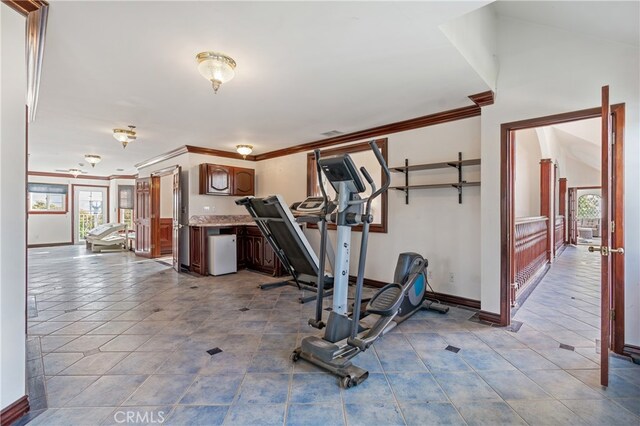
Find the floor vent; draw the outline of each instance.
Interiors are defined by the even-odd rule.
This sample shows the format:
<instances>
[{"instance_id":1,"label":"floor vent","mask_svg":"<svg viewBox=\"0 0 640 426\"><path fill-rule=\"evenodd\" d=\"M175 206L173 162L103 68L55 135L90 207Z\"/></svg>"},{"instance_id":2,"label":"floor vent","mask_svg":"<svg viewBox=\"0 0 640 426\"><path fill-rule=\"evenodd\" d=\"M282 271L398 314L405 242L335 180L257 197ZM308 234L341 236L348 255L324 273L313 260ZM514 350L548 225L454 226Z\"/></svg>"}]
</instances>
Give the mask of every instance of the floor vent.
<instances>
[{"instance_id":1,"label":"floor vent","mask_svg":"<svg viewBox=\"0 0 640 426\"><path fill-rule=\"evenodd\" d=\"M570 345L560 343L559 348L567 350L574 351L575 349L575 347Z\"/></svg>"},{"instance_id":2,"label":"floor vent","mask_svg":"<svg viewBox=\"0 0 640 426\"><path fill-rule=\"evenodd\" d=\"M250 308L242 307L244 308L240 308L239 311L244 312L248 311L249 309Z\"/></svg>"}]
</instances>

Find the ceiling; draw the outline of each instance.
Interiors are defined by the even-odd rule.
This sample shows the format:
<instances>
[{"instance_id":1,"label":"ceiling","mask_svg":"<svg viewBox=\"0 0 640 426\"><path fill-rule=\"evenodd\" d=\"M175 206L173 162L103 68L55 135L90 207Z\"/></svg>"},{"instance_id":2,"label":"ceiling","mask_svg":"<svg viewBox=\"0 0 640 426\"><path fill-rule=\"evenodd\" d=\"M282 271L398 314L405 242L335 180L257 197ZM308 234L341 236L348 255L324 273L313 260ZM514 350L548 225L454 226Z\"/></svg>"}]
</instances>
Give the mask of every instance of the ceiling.
<instances>
[{"instance_id":1,"label":"ceiling","mask_svg":"<svg viewBox=\"0 0 640 426\"><path fill-rule=\"evenodd\" d=\"M561 149L576 160L596 170L601 170L601 118L591 118L593 119L581 120L550 126L553 130L556 136L554 140L559 144Z\"/></svg>"},{"instance_id":2,"label":"ceiling","mask_svg":"<svg viewBox=\"0 0 640 426\"><path fill-rule=\"evenodd\" d=\"M237 143L254 144L256 154L323 138L322 132L337 130L345 133L471 104L467 96L489 89L442 33L437 26L482 6L489 2L281 2L53 2L50 9L37 119L30 127L30 171L51 171L76 167L85 154L100 154L104 160L94 168L83 167L96 175L134 173L136 163L186 144L232 151ZM223 85L216 96L196 67L195 54L209 49L229 53L238 63L235 79ZM138 139L124 150L111 134L113 128L125 128L130 124L138 126Z\"/></svg>"}]
</instances>

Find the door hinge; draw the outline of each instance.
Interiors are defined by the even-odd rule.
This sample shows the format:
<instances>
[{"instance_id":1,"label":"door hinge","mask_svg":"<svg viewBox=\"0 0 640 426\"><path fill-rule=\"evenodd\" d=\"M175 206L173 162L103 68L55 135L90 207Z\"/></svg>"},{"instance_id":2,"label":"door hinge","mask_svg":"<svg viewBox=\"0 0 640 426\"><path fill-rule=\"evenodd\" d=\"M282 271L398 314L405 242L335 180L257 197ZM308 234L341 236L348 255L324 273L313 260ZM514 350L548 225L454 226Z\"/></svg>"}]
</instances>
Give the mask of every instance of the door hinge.
<instances>
[{"instance_id":1,"label":"door hinge","mask_svg":"<svg viewBox=\"0 0 640 426\"><path fill-rule=\"evenodd\" d=\"M610 314L609 316L611 321L615 320L616 315L615 314L615 309L611 309L609 312Z\"/></svg>"},{"instance_id":2,"label":"door hinge","mask_svg":"<svg viewBox=\"0 0 640 426\"><path fill-rule=\"evenodd\" d=\"M614 233L615 231L615 221L611 221L611 232Z\"/></svg>"},{"instance_id":3,"label":"door hinge","mask_svg":"<svg viewBox=\"0 0 640 426\"><path fill-rule=\"evenodd\" d=\"M611 143L613 146L616 142L616 132L614 131L612 131L611 136Z\"/></svg>"}]
</instances>

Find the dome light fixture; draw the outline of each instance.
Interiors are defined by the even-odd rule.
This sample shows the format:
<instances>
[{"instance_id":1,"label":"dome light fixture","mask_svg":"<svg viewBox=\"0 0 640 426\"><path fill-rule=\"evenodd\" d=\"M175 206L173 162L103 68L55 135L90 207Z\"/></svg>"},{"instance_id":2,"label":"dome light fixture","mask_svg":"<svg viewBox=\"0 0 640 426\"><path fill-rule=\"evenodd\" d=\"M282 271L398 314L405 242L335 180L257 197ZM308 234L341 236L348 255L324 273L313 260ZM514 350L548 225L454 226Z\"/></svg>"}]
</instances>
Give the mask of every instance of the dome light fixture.
<instances>
[{"instance_id":1,"label":"dome light fixture","mask_svg":"<svg viewBox=\"0 0 640 426\"><path fill-rule=\"evenodd\" d=\"M91 164L92 168L96 166L95 165L101 161L101 157L99 155L87 154L84 157L87 162Z\"/></svg>"},{"instance_id":2,"label":"dome light fixture","mask_svg":"<svg viewBox=\"0 0 640 426\"><path fill-rule=\"evenodd\" d=\"M252 145L242 144L241 145L237 145L236 148L237 152L243 156L243 160L244 158L245 160L247 155L251 154L253 147Z\"/></svg>"},{"instance_id":3,"label":"dome light fixture","mask_svg":"<svg viewBox=\"0 0 640 426\"><path fill-rule=\"evenodd\" d=\"M198 63L198 70L203 77L211 82L213 89L216 94L221 85L233 79L235 74L236 62L230 57L224 54L217 52L208 51L197 54L196 59Z\"/></svg>"},{"instance_id":4,"label":"dome light fixture","mask_svg":"<svg viewBox=\"0 0 640 426\"><path fill-rule=\"evenodd\" d=\"M70 174L75 178L77 178L78 175L82 174L82 171L79 169L73 168L68 170L69 174Z\"/></svg>"},{"instance_id":5,"label":"dome light fixture","mask_svg":"<svg viewBox=\"0 0 640 426\"><path fill-rule=\"evenodd\" d=\"M133 141L137 138L136 133L134 130L137 126L129 125L129 129L113 129L113 136L117 141L121 142L124 148L126 148L127 144Z\"/></svg>"}]
</instances>

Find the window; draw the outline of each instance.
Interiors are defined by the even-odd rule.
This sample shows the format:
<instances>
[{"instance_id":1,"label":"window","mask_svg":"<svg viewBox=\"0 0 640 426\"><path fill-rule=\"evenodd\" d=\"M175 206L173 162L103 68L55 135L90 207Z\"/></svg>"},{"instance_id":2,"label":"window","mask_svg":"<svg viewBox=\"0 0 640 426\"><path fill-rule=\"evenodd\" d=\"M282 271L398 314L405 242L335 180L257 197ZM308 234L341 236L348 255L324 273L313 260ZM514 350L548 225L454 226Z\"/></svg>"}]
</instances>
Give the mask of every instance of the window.
<instances>
[{"instance_id":1,"label":"window","mask_svg":"<svg viewBox=\"0 0 640 426\"><path fill-rule=\"evenodd\" d=\"M123 223L127 226L127 230L133 230L133 219L134 197L134 185L118 185L118 212L119 222Z\"/></svg>"},{"instance_id":2,"label":"window","mask_svg":"<svg viewBox=\"0 0 640 426\"><path fill-rule=\"evenodd\" d=\"M377 188L380 188L384 175L370 147L368 142L363 142L321 151L321 158L348 153L352 158L358 168L363 166L368 170L372 177ZM370 227L370 232L387 233L387 193L385 192L372 203L372 213L374 219ZM307 196L320 196L321 194L317 177L317 172L314 154L310 152L307 156ZM376 141L384 159L388 162L387 149L387 139L383 138ZM332 198L335 194L329 182L324 177L325 188L329 197ZM370 195L370 186L365 181L366 191L360 196L365 197ZM352 228L357 231L362 231L362 226ZM335 229L335 225L330 224L328 229ZM316 226L311 224L307 224L308 228Z\"/></svg>"},{"instance_id":3,"label":"window","mask_svg":"<svg viewBox=\"0 0 640 426\"><path fill-rule=\"evenodd\" d=\"M63 214L68 212L67 195L68 189L68 185L63 185L36 183L28 183L28 190L29 213L46 214Z\"/></svg>"},{"instance_id":4,"label":"window","mask_svg":"<svg viewBox=\"0 0 640 426\"><path fill-rule=\"evenodd\" d=\"M601 199L600 195L594 194L583 194L578 199L578 206L577 217L582 218L599 219L601 216Z\"/></svg>"}]
</instances>

